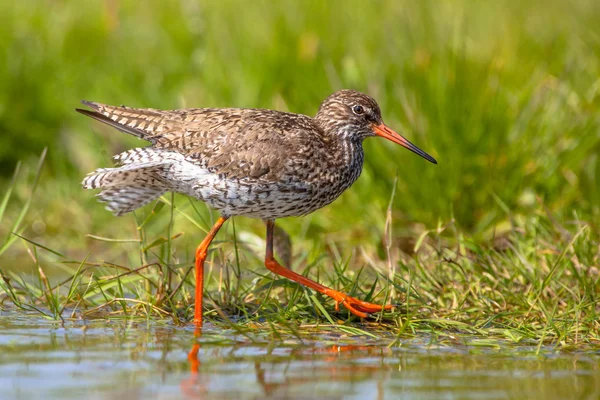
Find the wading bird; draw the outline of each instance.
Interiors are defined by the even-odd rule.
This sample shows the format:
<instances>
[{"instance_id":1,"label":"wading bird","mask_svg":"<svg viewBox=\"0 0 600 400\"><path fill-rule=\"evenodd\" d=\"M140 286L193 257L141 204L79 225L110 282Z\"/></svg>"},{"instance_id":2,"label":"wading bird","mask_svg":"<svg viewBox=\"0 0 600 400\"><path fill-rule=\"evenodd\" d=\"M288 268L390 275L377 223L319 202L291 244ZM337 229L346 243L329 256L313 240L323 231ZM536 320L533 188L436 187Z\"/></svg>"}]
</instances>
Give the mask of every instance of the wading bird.
<instances>
[{"instance_id":1,"label":"wading bird","mask_svg":"<svg viewBox=\"0 0 600 400\"><path fill-rule=\"evenodd\" d=\"M84 101L93 111L76 109L81 113L151 143L148 147L131 149L114 157L117 167L97 169L81 182L86 189L102 189L98 196L116 216L128 213L156 199L164 193L170 191L184 194L201 200L220 213L220 217L196 250L195 264L196 282L194 324L202 326L203 268L209 245L225 221L232 216L244 216L262 219L266 224L266 247L265 266L271 271L308 287L330 297L359 317L366 317L371 313L392 308L363 301L317 283L280 265L273 256L273 231L276 218L306 215L331 203L355 182L361 173L364 157L362 143L366 137L379 136L405 147L433 163L435 159L383 124L379 105L369 96L353 90L340 90L323 100L315 117L264 109L204 108L173 110L169 111L104 105L99 103Z\"/></svg>"}]
</instances>

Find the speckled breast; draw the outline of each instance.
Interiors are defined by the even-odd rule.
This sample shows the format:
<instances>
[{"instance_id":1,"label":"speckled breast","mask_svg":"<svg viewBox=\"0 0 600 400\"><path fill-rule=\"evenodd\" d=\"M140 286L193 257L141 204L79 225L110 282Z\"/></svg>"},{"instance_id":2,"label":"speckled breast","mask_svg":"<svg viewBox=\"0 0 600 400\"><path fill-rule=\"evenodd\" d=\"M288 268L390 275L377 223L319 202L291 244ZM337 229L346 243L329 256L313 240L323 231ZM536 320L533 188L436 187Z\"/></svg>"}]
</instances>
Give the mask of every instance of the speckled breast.
<instances>
[{"instance_id":1,"label":"speckled breast","mask_svg":"<svg viewBox=\"0 0 600 400\"><path fill-rule=\"evenodd\" d=\"M184 160L173 164L170 170L169 175L171 190L191 196L206 202L209 206L217 210L224 216L244 216L263 219L275 219L284 217L305 215L321 208L331 203L356 181L362 171L362 151L351 162L330 170L326 173L314 174L314 178L308 179L307 175L299 174L283 181L273 182L249 178L231 179L212 173L207 169L194 163Z\"/></svg>"}]
</instances>

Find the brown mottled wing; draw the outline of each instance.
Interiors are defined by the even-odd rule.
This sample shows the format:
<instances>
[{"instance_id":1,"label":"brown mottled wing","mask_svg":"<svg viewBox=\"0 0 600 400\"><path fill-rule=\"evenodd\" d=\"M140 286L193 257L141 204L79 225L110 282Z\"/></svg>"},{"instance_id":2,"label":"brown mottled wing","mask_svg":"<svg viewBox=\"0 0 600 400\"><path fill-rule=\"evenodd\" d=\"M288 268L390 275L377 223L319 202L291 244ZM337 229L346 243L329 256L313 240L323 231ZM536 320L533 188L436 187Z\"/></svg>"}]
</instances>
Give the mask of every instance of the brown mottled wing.
<instances>
[{"instance_id":1,"label":"brown mottled wing","mask_svg":"<svg viewBox=\"0 0 600 400\"><path fill-rule=\"evenodd\" d=\"M286 167L290 165L288 161L311 146L311 140L309 132L314 131L310 118L302 115L278 112L270 110L246 109L200 109L175 111L183 114L185 133L183 139L179 139L175 145L178 151L197 160L212 171L230 178L260 178L266 181L279 181L291 172ZM157 146L161 146L160 140ZM172 148L173 143L168 147Z\"/></svg>"},{"instance_id":2,"label":"brown mottled wing","mask_svg":"<svg viewBox=\"0 0 600 400\"><path fill-rule=\"evenodd\" d=\"M174 110L169 111L109 106L92 102L82 102L96 111L81 110L77 111L116 128L121 131L152 142L155 148L176 151L187 156L215 173L232 179L251 178L267 181L280 182L289 172L285 167L293 164L288 161L309 150L320 138L310 118L303 115L256 109L221 109L209 108Z\"/></svg>"}]
</instances>

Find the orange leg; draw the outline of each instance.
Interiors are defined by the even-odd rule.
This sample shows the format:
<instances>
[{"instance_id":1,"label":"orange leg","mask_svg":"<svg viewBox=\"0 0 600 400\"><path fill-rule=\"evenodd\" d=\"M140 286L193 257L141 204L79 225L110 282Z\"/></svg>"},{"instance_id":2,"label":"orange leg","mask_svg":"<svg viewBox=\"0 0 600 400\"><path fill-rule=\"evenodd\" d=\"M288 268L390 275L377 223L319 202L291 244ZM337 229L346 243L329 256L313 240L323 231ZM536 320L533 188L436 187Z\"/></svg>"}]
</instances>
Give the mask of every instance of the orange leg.
<instances>
[{"instance_id":1,"label":"orange leg","mask_svg":"<svg viewBox=\"0 0 600 400\"><path fill-rule=\"evenodd\" d=\"M331 289L309 279L288 269L281 266L275 259L273 255L273 235L274 221L268 220L266 223L267 229L265 265L270 271L315 290L334 299L336 303L336 310L338 310L340 302L345 307L353 314L360 317L365 318L371 313L393 308L393 305L386 305L384 306L366 302L360 300L349 296L341 292Z\"/></svg>"},{"instance_id":2,"label":"orange leg","mask_svg":"<svg viewBox=\"0 0 600 400\"><path fill-rule=\"evenodd\" d=\"M205 238L199 245L196 250L195 265L196 278L195 299L195 303L194 324L198 327L202 327L202 314L203 290L204 262L207 256L209 246L221 227L227 219L227 217L220 216Z\"/></svg>"}]
</instances>

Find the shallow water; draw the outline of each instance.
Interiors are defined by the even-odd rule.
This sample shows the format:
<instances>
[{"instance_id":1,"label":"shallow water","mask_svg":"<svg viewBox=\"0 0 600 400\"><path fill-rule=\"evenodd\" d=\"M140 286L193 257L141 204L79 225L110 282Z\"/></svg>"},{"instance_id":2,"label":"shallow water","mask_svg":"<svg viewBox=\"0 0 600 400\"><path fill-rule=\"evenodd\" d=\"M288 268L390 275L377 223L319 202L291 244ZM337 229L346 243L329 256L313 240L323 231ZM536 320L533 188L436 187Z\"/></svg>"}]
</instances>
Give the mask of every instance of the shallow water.
<instances>
[{"instance_id":1,"label":"shallow water","mask_svg":"<svg viewBox=\"0 0 600 400\"><path fill-rule=\"evenodd\" d=\"M268 328L242 334L207 326L196 343L192 328L180 328L158 323L151 324L104 321L90 323L66 322L64 328L58 323L24 315L0 313L0 399L154 399L200 398L205 399L256 399L260 398L333 399L560 399L570 398L600 399L600 351L562 352L545 349L537 356L533 347L488 342L466 337L441 342L426 338L405 340L392 346L392 342L361 336L351 337L332 328L304 334L300 337L286 336L276 339ZM199 344L198 363L188 361L188 353L195 343Z\"/></svg>"}]
</instances>

